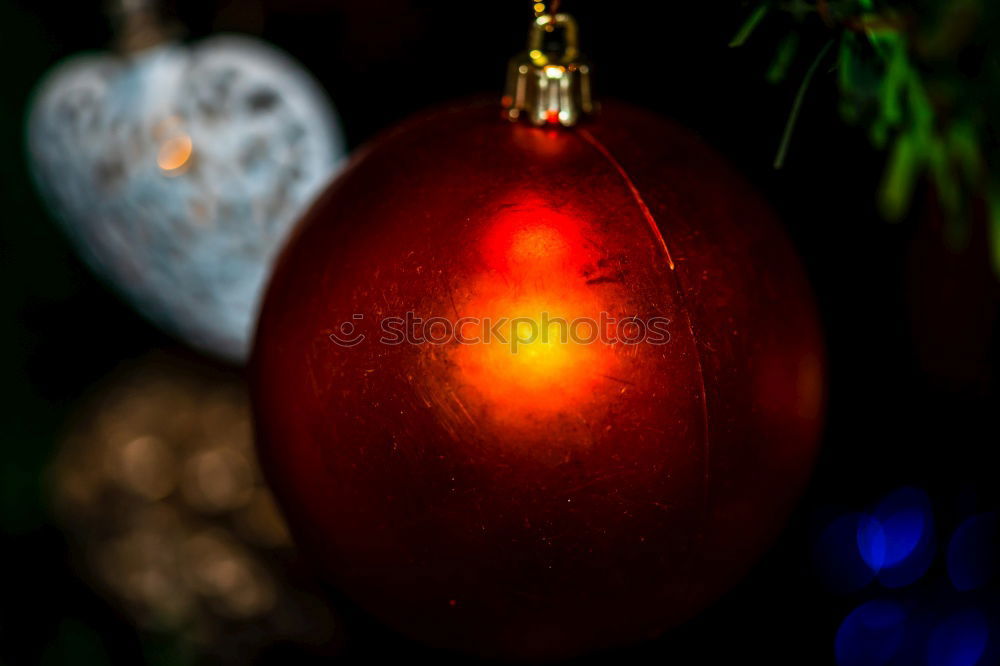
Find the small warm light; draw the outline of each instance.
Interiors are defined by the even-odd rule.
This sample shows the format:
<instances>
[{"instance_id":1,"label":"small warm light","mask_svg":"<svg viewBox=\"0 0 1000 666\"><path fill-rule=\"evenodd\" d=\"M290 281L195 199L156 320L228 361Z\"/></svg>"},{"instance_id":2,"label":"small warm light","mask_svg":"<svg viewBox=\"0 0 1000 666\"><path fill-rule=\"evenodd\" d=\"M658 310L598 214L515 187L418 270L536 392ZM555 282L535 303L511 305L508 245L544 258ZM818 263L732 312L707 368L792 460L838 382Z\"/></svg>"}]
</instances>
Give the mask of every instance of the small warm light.
<instances>
[{"instance_id":1,"label":"small warm light","mask_svg":"<svg viewBox=\"0 0 1000 666\"><path fill-rule=\"evenodd\" d=\"M181 134L165 140L161 145L157 158L158 167L169 175L175 175L181 173L188 163L193 153L193 143L190 136L186 134Z\"/></svg>"},{"instance_id":2,"label":"small warm light","mask_svg":"<svg viewBox=\"0 0 1000 666\"><path fill-rule=\"evenodd\" d=\"M249 502L252 497L254 480L254 473L249 461L240 452L228 447L214 447L198 453L187 461L182 482L182 491L186 500L200 509L209 513L235 509L243 506Z\"/></svg>"},{"instance_id":3,"label":"small warm light","mask_svg":"<svg viewBox=\"0 0 1000 666\"><path fill-rule=\"evenodd\" d=\"M544 72L547 78L552 79L557 79L561 78L565 75L566 71L565 67L554 65L549 65L544 68Z\"/></svg>"},{"instance_id":4,"label":"small warm light","mask_svg":"<svg viewBox=\"0 0 1000 666\"><path fill-rule=\"evenodd\" d=\"M172 451L160 438L152 435L145 435L133 439L124 444L117 452L115 463L117 480L124 487L140 496L150 500L159 500L165 498L173 490L175 482L175 463Z\"/></svg>"},{"instance_id":5,"label":"small warm light","mask_svg":"<svg viewBox=\"0 0 1000 666\"><path fill-rule=\"evenodd\" d=\"M546 12L545 4L541 2L539 2L534 5L534 10L536 14L542 14Z\"/></svg>"}]
</instances>

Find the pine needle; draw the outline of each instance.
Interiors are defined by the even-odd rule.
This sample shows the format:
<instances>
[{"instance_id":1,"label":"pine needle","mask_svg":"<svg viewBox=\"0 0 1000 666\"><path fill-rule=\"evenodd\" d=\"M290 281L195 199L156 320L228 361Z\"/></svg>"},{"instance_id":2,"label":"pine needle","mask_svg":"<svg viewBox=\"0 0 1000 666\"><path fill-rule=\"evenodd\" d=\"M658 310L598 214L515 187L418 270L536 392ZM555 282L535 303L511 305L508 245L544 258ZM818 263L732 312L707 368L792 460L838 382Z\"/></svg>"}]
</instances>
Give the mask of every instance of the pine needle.
<instances>
[{"instance_id":1,"label":"pine needle","mask_svg":"<svg viewBox=\"0 0 1000 666\"><path fill-rule=\"evenodd\" d=\"M774 168L779 170L783 167L791 140L801 109L807 91L812 80L822 61L834 45L835 40L830 40L819 53L811 65L798 89L783 135L774 163Z\"/></svg>"},{"instance_id":2,"label":"pine needle","mask_svg":"<svg viewBox=\"0 0 1000 666\"><path fill-rule=\"evenodd\" d=\"M769 5L762 5L756 8L731 41L728 47L735 48L742 46L751 35L764 17L769 9Z\"/></svg>"}]
</instances>

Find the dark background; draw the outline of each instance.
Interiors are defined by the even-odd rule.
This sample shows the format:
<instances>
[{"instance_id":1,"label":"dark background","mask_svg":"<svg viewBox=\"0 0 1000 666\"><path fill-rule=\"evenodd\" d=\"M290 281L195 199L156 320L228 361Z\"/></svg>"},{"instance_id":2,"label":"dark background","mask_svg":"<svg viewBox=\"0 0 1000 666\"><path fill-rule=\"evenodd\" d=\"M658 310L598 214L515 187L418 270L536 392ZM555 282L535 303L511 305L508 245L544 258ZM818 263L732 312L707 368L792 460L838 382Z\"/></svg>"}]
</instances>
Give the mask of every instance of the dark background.
<instances>
[{"instance_id":1,"label":"dark background","mask_svg":"<svg viewBox=\"0 0 1000 666\"><path fill-rule=\"evenodd\" d=\"M839 621L860 602L891 593L874 588L846 596L829 592L809 559L812 540L822 515L864 507L902 484L925 488L933 500L940 543L962 517L999 506L990 450L997 445L996 283L980 240L957 258L941 241L932 195L921 192L907 221L890 225L879 218L874 203L883 161L861 131L845 126L838 115L835 78L823 67L811 87L784 170L770 167L799 80L827 37L821 24L806 26L801 56L785 84L771 86L763 78L779 38L793 26L789 19L770 20L741 50L726 47L748 12L738 2L567 2L563 5L580 23L584 51L594 64L597 93L642 105L680 120L731 159L777 208L807 267L823 314L830 362L830 397L823 452L809 490L784 536L747 579L706 613L663 639L616 655L597 655L588 662L727 663L830 663ZM50 522L41 474L62 425L81 395L124 360L174 343L157 332L84 268L42 206L25 169L23 143L24 113L30 92L46 70L71 53L104 48L112 35L100 1L0 0L0 235L0 348L3 416L0 462L0 664L84 663L88 657L63 644L67 617L114 663L180 663L165 636L140 636L123 615L75 577L66 539ZM305 0L176 0L164 4L194 38L221 30L262 36L295 56L319 79L338 107L351 149L423 107L482 91L500 93L507 59L523 47L531 2L445 2ZM339 659L346 663L376 659L451 659L395 637L341 603L349 640ZM260 657L263 663L309 658L293 646L277 646ZM890 594L929 595L943 575L939 557L920 588Z\"/></svg>"}]
</instances>

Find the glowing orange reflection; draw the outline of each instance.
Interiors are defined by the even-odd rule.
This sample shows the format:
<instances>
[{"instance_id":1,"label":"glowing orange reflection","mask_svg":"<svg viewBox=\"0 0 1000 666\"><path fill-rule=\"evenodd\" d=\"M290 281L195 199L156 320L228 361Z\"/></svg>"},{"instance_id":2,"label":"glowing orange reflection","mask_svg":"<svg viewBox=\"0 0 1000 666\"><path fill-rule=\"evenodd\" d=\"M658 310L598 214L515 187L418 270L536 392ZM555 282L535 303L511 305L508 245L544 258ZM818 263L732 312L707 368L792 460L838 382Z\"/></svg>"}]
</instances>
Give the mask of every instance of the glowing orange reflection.
<instances>
[{"instance_id":1,"label":"glowing orange reflection","mask_svg":"<svg viewBox=\"0 0 1000 666\"><path fill-rule=\"evenodd\" d=\"M615 360L613 349L594 339L608 285L603 286L604 294L586 281L584 269L598 260L598 252L586 243L586 223L575 216L558 211L540 201L529 199L498 214L478 244L486 269L473 283L470 298L460 315L495 323L491 332L485 324L475 332L480 342L456 347L455 363L461 382L470 387L494 410L507 418L556 412L588 400Z\"/></svg>"},{"instance_id":2,"label":"glowing orange reflection","mask_svg":"<svg viewBox=\"0 0 1000 666\"><path fill-rule=\"evenodd\" d=\"M185 133L165 140L161 145L157 157L157 163L160 169L170 175L178 174L185 168L193 152L193 143L190 136Z\"/></svg>"}]
</instances>

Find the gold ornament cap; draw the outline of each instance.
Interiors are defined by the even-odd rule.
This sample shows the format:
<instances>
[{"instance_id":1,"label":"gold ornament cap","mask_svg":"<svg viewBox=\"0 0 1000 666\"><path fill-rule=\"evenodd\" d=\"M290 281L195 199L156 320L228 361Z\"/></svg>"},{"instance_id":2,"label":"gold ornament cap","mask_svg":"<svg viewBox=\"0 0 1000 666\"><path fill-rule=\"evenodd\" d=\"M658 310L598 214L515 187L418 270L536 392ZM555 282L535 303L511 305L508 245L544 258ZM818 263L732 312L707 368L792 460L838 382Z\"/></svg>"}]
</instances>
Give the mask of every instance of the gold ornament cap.
<instances>
[{"instance_id":1,"label":"gold ornament cap","mask_svg":"<svg viewBox=\"0 0 1000 666\"><path fill-rule=\"evenodd\" d=\"M596 108L591 96L590 65L579 53L577 24L570 15L563 13L539 15L533 22L529 33L527 49L512 58L509 65L506 88L502 102L508 118L512 121L524 120L535 126L559 125L567 127L574 126L582 118L593 113Z\"/></svg>"}]
</instances>

